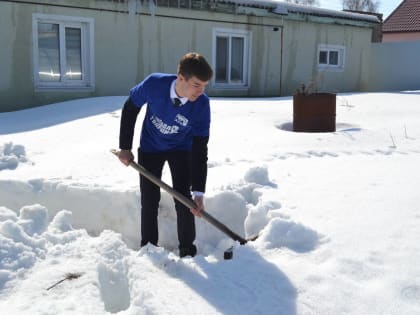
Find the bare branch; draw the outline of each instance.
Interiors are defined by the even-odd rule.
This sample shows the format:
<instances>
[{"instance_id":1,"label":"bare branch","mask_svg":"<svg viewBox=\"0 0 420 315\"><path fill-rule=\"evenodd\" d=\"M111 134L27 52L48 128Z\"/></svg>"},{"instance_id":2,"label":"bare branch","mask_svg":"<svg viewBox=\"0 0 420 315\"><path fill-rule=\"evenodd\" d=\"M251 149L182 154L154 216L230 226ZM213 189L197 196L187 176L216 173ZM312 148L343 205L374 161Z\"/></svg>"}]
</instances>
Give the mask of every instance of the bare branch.
<instances>
[{"instance_id":1,"label":"bare branch","mask_svg":"<svg viewBox=\"0 0 420 315\"><path fill-rule=\"evenodd\" d=\"M59 284L65 281L66 280L72 280L77 279L83 274L81 273L67 273L64 278L55 283L46 289L47 290L49 290L53 288Z\"/></svg>"},{"instance_id":2,"label":"bare branch","mask_svg":"<svg viewBox=\"0 0 420 315\"><path fill-rule=\"evenodd\" d=\"M380 5L380 1L378 0L342 0L343 8L343 9L355 11L374 12L378 12L379 7Z\"/></svg>"}]
</instances>

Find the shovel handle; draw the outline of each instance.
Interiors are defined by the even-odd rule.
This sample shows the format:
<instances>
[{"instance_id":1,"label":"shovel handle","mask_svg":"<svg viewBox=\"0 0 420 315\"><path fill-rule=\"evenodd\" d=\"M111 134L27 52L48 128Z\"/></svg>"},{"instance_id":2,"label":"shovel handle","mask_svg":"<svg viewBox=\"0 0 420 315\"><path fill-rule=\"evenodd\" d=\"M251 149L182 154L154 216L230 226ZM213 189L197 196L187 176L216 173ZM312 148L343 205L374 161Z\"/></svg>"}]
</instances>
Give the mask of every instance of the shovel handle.
<instances>
[{"instance_id":1,"label":"shovel handle","mask_svg":"<svg viewBox=\"0 0 420 315\"><path fill-rule=\"evenodd\" d=\"M164 190L181 203L188 208L192 209L196 207L196 205L193 200L183 195L154 175L142 166L134 161L132 161L128 164L133 168L139 173L150 181ZM247 240L237 234L230 229L203 209L200 212L201 217L234 240L239 242L242 245L246 244ZM111 148L111 153L118 157L120 152Z\"/></svg>"}]
</instances>

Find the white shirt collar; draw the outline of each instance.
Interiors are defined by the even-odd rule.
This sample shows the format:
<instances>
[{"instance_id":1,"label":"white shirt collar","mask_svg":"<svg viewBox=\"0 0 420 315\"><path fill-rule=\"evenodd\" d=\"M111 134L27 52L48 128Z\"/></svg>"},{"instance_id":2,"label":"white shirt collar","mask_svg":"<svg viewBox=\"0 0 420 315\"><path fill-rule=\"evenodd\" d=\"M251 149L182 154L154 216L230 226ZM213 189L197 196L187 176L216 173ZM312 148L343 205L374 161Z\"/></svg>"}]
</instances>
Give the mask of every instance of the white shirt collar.
<instances>
[{"instance_id":1,"label":"white shirt collar","mask_svg":"<svg viewBox=\"0 0 420 315\"><path fill-rule=\"evenodd\" d=\"M180 97L176 94L175 90L175 86L176 78L172 83L170 89L170 98L173 99L177 98L181 101L182 105L183 105L188 102L188 98L186 97Z\"/></svg>"}]
</instances>

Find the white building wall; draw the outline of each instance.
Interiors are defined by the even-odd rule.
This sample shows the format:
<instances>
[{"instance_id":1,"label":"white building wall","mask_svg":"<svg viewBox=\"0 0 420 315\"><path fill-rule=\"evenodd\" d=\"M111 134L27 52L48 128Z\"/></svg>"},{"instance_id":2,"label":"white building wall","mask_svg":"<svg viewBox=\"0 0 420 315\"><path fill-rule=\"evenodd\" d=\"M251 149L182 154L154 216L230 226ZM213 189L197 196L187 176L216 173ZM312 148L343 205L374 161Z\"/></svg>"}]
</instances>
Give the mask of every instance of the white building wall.
<instances>
[{"instance_id":1,"label":"white building wall","mask_svg":"<svg viewBox=\"0 0 420 315\"><path fill-rule=\"evenodd\" d=\"M363 60L368 58L370 49L371 29L366 27L360 27L340 25L323 24L310 22L306 23L302 23L297 21L285 21L284 34L284 46L282 86L282 95L292 95L301 84L307 85L312 79L316 82L318 91L329 92L341 92L356 91L360 89L363 84L362 75L365 71L363 64ZM344 63L342 68L338 69L327 69L318 67L318 45L327 45L344 47Z\"/></svg>"},{"instance_id":2,"label":"white building wall","mask_svg":"<svg viewBox=\"0 0 420 315\"><path fill-rule=\"evenodd\" d=\"M410 41L406 42L398 42L372 43L370 57L365 64L370 70L366 79L366 83L364 87L364 91L391 91L414 90L420 90L420 41Z\"/></svg>"}]
</instances>

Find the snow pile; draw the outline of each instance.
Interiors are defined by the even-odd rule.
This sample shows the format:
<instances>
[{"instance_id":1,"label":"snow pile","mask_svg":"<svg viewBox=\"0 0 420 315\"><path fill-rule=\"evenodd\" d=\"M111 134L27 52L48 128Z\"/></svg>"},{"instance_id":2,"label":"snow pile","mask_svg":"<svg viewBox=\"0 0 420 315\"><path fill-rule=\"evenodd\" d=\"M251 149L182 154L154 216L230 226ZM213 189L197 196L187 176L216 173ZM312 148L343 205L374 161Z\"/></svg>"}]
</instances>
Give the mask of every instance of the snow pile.
<instances>
[{"instance_id":1,"label":"snow pile","mask_svg":"<svg viewBox=\"0 0 420 315\"><path fill-rule=\"evenodd\" d=\"M235 254L243 258L230 264L221 264L220 257L211 256L198 256L194 259L179 259L177 255L162 247L146 246L137 252L128 248L119 234L106 230L96 237L89 236L85 230L72 228L72 213L66 210L59 211L48 225L48 210L39 204L21 208L18 215L4 207L0 207L0 241L2 245L0 259L0 288L7 291L18 285L20 290L7 299L8 314L28 313L36 313L46 309L54 313L64 314L76 308L78 313L114 313L125 311L129 314L153 313L161 303L170 303L165 306L168 313L178 313L181 308L187 313L192 314L198 309L206 313L213 313L219 308L234 313L243 307L235 302L247 296L245 303L253 312L261 313L270 305L277 308L281 305L288 310L294 310L293 300L296 293L287 278L274 267L261 258L256 248L236 245ZM259 301L253 301L254 296L244 287L238 290L236 282L246 284L257 270L260 275L256 284L261 293ZM179 299L164 301L159 296L152 293L156 286L167 297L181 289L188 294ZM193 291L197 290L209 299L209 304L203 302ZM264 231L265 237L273 239L276 235L270 236L271 231ZM80 303L73 299L81 296L87 303ZM227 300L221 297L227 294L232 297ZM42 304L33 301L42 298ZM61 303L54 303L57 298Z\"/></svg>"},{"instance_id":2,"label":"snow pile","mask_svg":"<svg viewBox=\"0 0 420 315\"><path fill-rule=\"evenodd\" d=\"M60 239L66 242L70 241L67 235L60 235L60 233L71 231L71 213L67 211L61 211L48 226L48 210L44 207L40 205L32 205L21 208L18 215L13 211L4 207L0 207L0 238L1 242L0 268L1 272L0 287L3 288L7 281L20 277L40 259L45 259L47 251L47 245L50 241L54 243Z\"/></svg>"},{"instance_id":3,"label":"snow pile","mask_svg":"<svg viewBox=\"0 0 420 315\"><path fill-rule=\"evenodd\" d=\"M139 197L138 186L126 191L122 191L78 183L70 182L64 179L54 179L32 178L26 181L6 180L0 180L0 198L9 207L15 210L32 204L41 203L49 210L49 214L52 218L61 211L64 204L66 209L72 212L73 227L85 229L90 235L97 236L104 230L108 229L121 233L123 239L130 248L137 249L140 243L140 224ZM223 185L207 196L206 201L206 210L212 215L239 235L250 237L257 235L268 223L274 217L281 216L281 204L275 200L264 200L263 196L265 191L276 189L276 184L269 180L269 172L267 166L255 166L244 170L243 179L228 185ZM172 252L178 247L176 227L176 213L173 207L173 198L163 191L159 214L159 244ZM225 249L234 243L221 232L203 220L197 220L197 242L200 254L207 255L215 254L220 257ZM15 199L16 194L21 197ZM138 176L132 172L133 177Z\"/></svg>"},{"instance_id":4,"label":"snow pile","mask_svg":"<svg viewBox=\"0 0 420 315\"><path fill-rule=\"evenodd\" d=\"M97 268L102 297L107 311L112 312L127 308L130 303L126 298L128 294L127 275L127 267L122 256L130 256L135 254L122 240L121 236L104 228L105 221L101 221L100 217L108 217L106 222L112 230L125 230L115 222L122 213L103 210L102 214L96 214L96 219L88 219L84 225L90 227L96 237L90 236L85 228L73 229L74 214L67 210L53 211L54 215L51 220L49 211L45 206L34 204L22 207L19 211L13 211L5 207L0 207L0 238L2 246L0 261L0 287L4 288L9 281L21 278L37 263L62 256L69 258L68 254L72 252L76 240L80 243L96 241L105 251L98 254L99 261ZM232 230L240 235L255 236L262 230L259 242L255 242L256 248L267 249L286 247L298 252L312 251L318 242L318 234L300 224L289 223L281 212L281 204L274 201L263 201L264 189L272 190L273 183L269 181L267 168L253 167L246 172L243 180L222 189L206 199L206 210L222 222L226 222ZM173 200L168 194L163 193L159 215L160 249L149 246L140 250L139 256L147 255L153 264L164 265L178 259L176 255L177 242L176 229L176 216L172 206ZM213 260L221 260L224 250L235 243L216 228L203 220L197 219L197 243L199 247L199 255L209 256ZM112 238L113 246L117 246L119 250L109 246L104 238ZM46 189L45 183L40 182L37 191L42 191ZM67 200L63 195L61 199L58 190L53 191L61 201ZM132 216L138 215L138 210L130 207ZM75 207L75 214L89 217L88 212L79 214ZM87 194L102 195L88 189ZM72 208L71 196L66 203ZM67 186L64 191L71 194L71 190ZM70 259L75 259L77 255L73 252ZM94 207L94 202L90 202L89 206ZM123 255L117 259L116 255ZM80 196L85 200L86 196ZM83 225L81 220L78 224Z\"/></svg>"},{"instance_id":5,"label":"snow pile","mask_svg":"<svg viewBox=\"0 0 420 315\"><path fill-rule=\"evenodd\" d=\"M256 184L273 186L275 187L274 183L270 182L268 174L268 170L267 167L253 167L247 171L244 177L245 181L251 183L256 183Z\"/></svg>"},{"instance_id":6,"label":"snow pile","mask_svg":"<svg viewBox=\"0 0 420 315\"><path fill-rule=\"evenodd\" d=\"M25 147L22 145L14 145L11 141L0 146L0 170L8 169L12 170L17 168L20 163L24 163L28 161L26 157Z\"/></svg>"},{"instance_id":7,"label":"snow pile","mask_svg":"<svg viewBox=\"0 0 420 315\"><path fill-rule=\"evenodd\" d=\"M119 233L130 248L137 249L140 243L140 216L139 203L140 195L137 187L131 190L124 191L71 183L62 180L52 179L48 180L40 178L25 181L7 180L0 180L0 199L11 208L17 211L22 207L41 202L49 211L49 215L53 217L62 210L64 204L67 210L72 212L72 219L74 228L84 228L90 235L97 236L104 230L109 229ZM207 196L206 201L206 211L240 235L251 237L257 235L268 223L274 217L283 216L280 202L265 198L265 193L276 189L276 185L270 181L267 167L252 167L245 171L244 178L228 185L223 185ZM172 197L162 190L159 215L159 244L169 250L175 250L178 246L176 224L176 214ZM216 251L220 254L233 243L226 239L226 235L203 220L197 220L197 240L201 254L210 255ZM133 172L134 177L138 176ZM19 194L19 198L14 197Z\"/></svg>"},{"instance_id":8,"label":"snow pile","mask_svg":"<svg viewBox=\"0 0 420 315\"><path fill-rule=\"evenodd\" d=\"M299 223L279 218L275 218L269 222L267 227L263 231L261 236L257 239L257 243L262 245L264 247L269 249L286 247L296 252L304 253L315 249L321 237L317 232L306 227Z\"/></svg>"}]
</instances>

